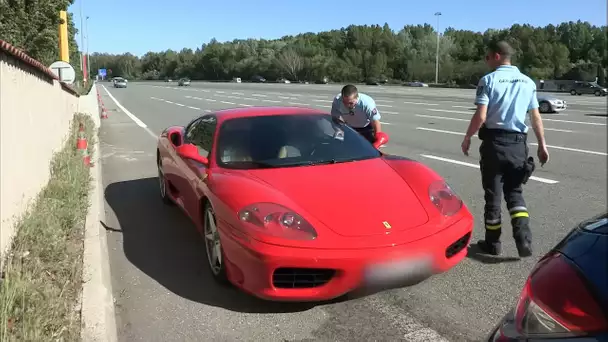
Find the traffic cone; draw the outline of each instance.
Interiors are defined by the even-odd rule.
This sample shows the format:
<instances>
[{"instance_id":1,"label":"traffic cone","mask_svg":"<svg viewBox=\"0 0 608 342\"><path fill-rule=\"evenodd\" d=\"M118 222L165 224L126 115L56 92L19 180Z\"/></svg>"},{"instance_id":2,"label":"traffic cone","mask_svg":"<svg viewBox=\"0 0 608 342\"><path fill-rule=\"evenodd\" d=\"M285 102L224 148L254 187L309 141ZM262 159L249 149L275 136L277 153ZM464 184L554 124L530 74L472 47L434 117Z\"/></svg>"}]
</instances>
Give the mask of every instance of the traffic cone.
<instances>
[{"instance_id":1,"label":"traffic cone","mask_svg":"<svg viewBox=\"0 0 608 342\"><path fill-rule=\"evenodd\" d=\"M106 109L102 104L102 112L101 119L107 119L108 117Z\"/></svg>"},{"instance_id":2,"label":"traffic cone","mask_svg":"<svg viewBox=\"0 0 608 342\"><path fill-rule=\"evenodd\" d=\"M88 153L88 145L85 134L84 127L83 123L79 123L79 128L77 140L77 150L79 150L83 156L83 161L85 166L89 166L90 164L90 157Z\"/></svg>"}]
</instances>

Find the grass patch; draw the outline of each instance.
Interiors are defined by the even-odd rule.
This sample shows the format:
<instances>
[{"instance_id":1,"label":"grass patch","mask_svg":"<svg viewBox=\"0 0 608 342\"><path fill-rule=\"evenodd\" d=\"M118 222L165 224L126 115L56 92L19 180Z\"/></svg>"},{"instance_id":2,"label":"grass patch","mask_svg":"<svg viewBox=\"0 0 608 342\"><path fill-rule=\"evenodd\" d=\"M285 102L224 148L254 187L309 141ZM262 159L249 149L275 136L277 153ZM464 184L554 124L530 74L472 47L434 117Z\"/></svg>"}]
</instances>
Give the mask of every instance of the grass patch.
<instances>
[{"instance_id":1,"label":"grass patch","mask_svg":"<svg viewBox=\"0 0 608 342\"><path fill-rule=\"evenodd\" d=\"M0 341L80 341L80 297L82 285L82 268L84 225L89 203L88 199L91 186L91 179L89 169L83 165L82 156L76 149L77 132L80 122L84 122L90 155L93 151L94 137L94 123L86 114L75 114L71 127L71 134L64 148L55 154L51 163L51 173L49 182L41 191L30 209L17 224L16 233L6 260L3 280L0 286Z\"/></svg>"}]
</instances>

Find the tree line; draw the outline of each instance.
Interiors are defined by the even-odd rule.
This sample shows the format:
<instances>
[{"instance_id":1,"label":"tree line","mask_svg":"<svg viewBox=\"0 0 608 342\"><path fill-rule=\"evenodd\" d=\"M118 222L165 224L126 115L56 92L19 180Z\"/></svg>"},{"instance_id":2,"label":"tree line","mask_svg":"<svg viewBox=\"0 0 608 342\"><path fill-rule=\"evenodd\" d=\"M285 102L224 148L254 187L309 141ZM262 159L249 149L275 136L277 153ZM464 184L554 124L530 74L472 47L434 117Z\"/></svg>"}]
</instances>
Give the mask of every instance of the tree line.
<instances>
[{"instance_id":1,"label":"tree line","mask_svg":"<svg viewBox=\"0 0 608 342\"><path fill-rule=\"evenodd\" d=\"M488 71L483 60L487 43L491 40L507 40L517 52L513 62L535 79L595 80L596 76L603 82L608 64L606 26L598 27L586 22L577 21L539 27L516 24L507 29L488 29L484 33L449 28L439 36L431 25L407 25L396 33L388 25L356 26L318 33L305 33L272 40L260 39L234 40L230 42L218 42L215 38L195 50L185 48L180 51L149 52L140 57L129 53L118 55L97 52L91 56L92 71L103 67L112 72L108 76L120 76L132 79L158 80L184 77L201 80L230 80L237 77L247 80L259 75L269 80L284 78L293 81L317 82L325 78L338 82L360 82L386 80L434 82L437 39L439 39L439 83L474 84Z\"/></svg>"},{"instance_id":2,"label":"tree line","mask_svg":"<svg viewBox=\"0 0 608 342\"><path fill-rule=\"evenodd\" d=\"M318 82L325 79L338 82L411 81L434 82L437 39L439 39L439 82L457 85L475 84L488 70L483 61L486 45L491 40L507 40L517 52L513 62L534 79L577 80L595 80L597 76L600 83L604 83L608 61L606 50L608 28L595 26L587 22L573 21L542 27L516 24L506 29L488 29L484 33L449 28L438 35L432 25L407 25L398 31L393 30L387 25L353 25L340 29L317 33L305 33L271 40L239 39L228 42L219 42L215 39L195 49L185 48L180 51L149 52L140 57L129 53L121 54L93 53L90 59L92 73L101 68L107 69L109 77L122 76L131 79L157 80L185 77L201 80L230 80L236 77L248 80L255 76L261 76L269 80L284 78L293 81ZM58 37L59 11L68 7L75 0L38 1L12 0L0 2L0 37L47 65L58 59ZM69 12L68 23L71 63L81 77L78 46L74 38L77 30Z\"/></svg>"},{"instance_id":3,"label":"tree line","mask_svg":"<svg viewBox=\"0 0 608 342\"><path fill-rule=\"evenodd\" d=\"M60 22L59 12L66 9L75 2L72 0L32 1L26 0L0 0L0 38L20 49L33 58L48 66L59 59L59 39L58 26ZM74 24L73 15L68 12L68 39L70 63L76 71L77 79L82 79L79 49L75 37L78 31Z\"/></svg>"}]
</instances>

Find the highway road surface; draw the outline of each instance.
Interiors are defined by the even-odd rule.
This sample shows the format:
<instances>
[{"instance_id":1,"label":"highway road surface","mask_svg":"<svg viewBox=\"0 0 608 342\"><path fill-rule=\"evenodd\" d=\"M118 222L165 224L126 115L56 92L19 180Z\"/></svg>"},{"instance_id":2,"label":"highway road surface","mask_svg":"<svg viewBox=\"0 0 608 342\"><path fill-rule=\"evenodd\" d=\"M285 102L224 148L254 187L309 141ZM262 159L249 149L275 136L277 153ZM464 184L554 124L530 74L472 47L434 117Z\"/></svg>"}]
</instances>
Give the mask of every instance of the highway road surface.
<instances>
[{"instance_id":1,"label":"highway road surface","mask_svg":"<svg viewBox=\"0 0 608 342\"><path fill-rule=\"evenodd\" d=\"M606 97L558 95L568 101L570 108L561 114L543 114L551 158L549 164L537 170L524 192L530 210L536 257L518 260L508 222L503 237L503 258L484 257L472 250L464 261L452 270L412 287L388 291L362 298L311 306L262 302L237 291L216 286L207 271L203 246L192 225L177 208L164 206L159 198L155 162L156 137L168 125L185 124L198 115L223 108L267 105L274 106L309 106L329 110L332 97L341 90L339 85L204 83L194 81L191 87L178 87L175 83L153 82L132 82L127 89L113 89L110 83L100 83L100 90L110 118L103 120L100 133L106 205L106 222L120 341L479 341L515 302L527 275L538 258L558 242L575 223L605 210L607 199L607 138ZM474 138L470 158L462 155L460 144L473 110L474 90L360 86L360 90L375 97L386 130L392 137L384 151L419 160L437 170L457 191L477 218L473 243L483 236L483 195L478 167L478 140ZM530 152L536 156L535 136L530 134Z\"/></svg>"}]
</instances>

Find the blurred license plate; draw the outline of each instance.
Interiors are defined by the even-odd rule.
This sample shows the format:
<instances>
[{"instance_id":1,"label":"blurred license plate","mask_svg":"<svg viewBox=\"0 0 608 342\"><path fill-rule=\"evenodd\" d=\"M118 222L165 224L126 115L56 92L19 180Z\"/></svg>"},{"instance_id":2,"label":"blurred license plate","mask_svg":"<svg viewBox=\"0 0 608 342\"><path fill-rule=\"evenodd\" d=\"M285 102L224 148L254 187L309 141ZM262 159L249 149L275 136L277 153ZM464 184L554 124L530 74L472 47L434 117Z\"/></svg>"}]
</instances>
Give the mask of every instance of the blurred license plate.
<instances>
[{"instance_id":1,"label":"blurred license plate","mask_svg":"<svg viewBox=\"0 0 608 342\"><path fill-rule=\"evenodd\" d=\"M369 265L365 271L365 280L368 286L377 286L405 284L411 281L423 279L433 274L433 258L428 256L418 258L402 260L398 260L382 263Z\"/></svg>"}]
</instances>

